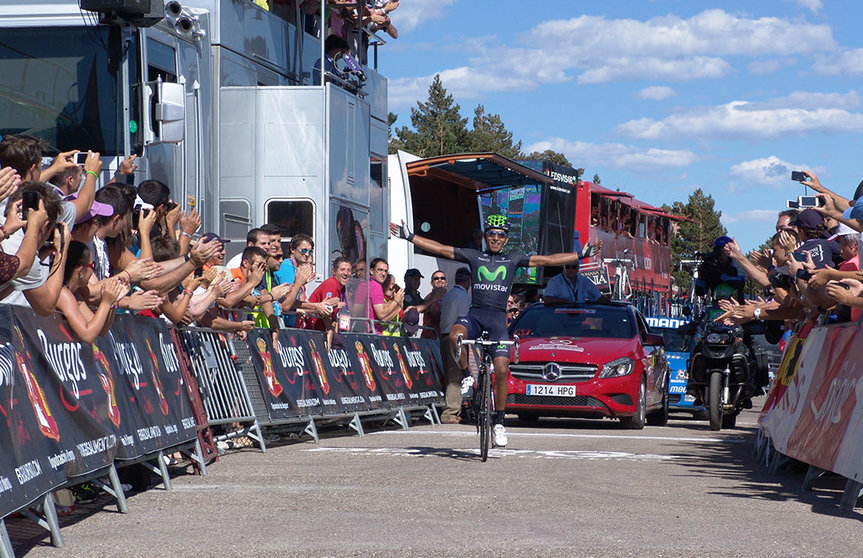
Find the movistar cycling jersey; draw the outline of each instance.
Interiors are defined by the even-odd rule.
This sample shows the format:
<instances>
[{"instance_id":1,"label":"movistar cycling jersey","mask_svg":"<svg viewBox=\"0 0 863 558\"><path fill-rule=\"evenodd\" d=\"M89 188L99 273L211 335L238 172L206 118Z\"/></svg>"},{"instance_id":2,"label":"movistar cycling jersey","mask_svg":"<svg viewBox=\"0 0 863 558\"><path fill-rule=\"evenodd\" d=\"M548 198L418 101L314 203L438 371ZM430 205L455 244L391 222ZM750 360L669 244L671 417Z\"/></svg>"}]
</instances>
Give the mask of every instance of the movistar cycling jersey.
<instances>
[{"instance_id":1,"label":"movistar cycling jersey","mask_svg":"<svg viewBox=\"0 0 863 558\"><path fill-rule=\"evenodd\" d=\"M505 311L512 284L515 279L515 274L518 267L528 267L530 256L520 252L491 254L480 250L464 248L455 248L454 253L454 259L468 264L471 270L472 288L472 298L471 307L499 311Z\"/></svg>"}]
</instances>

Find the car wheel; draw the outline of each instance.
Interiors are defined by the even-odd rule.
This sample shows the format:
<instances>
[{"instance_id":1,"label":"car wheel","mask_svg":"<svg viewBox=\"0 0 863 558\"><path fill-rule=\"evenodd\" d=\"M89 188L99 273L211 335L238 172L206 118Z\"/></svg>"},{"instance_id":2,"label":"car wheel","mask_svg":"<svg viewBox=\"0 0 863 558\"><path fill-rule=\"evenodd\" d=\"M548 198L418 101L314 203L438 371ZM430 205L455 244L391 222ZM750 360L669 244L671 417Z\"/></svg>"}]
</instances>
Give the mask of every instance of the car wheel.
<instances>
[{"instance_id":1,"label":"car wheel","mask_svg":"<svg viewBox=\"0 0 863 558\"><path fill-rule=\"evenodd\" d=\"M540 417L536 414L530 413L518 413L517 416L520 421L528 423L537 423Z\"/></svg>"},{"instance_id":2,"label":"car wheel","mask_svg":"<svg viewBox=\"0 0 863 558\"><path fill-rule=\"evenodd\" d=\"M654 411L647 415L647 424L653 426L666 426L668 422L669 412L669 405L667 389L667 382L665 382L666 387L663 393L663 395L660 409Z\"/></svg>"},{"instance_id":3,"label":"car wheel","mask_svg":"<svg viewBox=\"0 0 863 558\"><path fill-rule=\"evenodd\" d=\"M646 415L645 411L646 403L646 383L644 378L642 377L637 398L635 415L621 418L621 424L624 428L629 429L640 430L644 428L646 420Z\"/></svg>"}]
</instances>

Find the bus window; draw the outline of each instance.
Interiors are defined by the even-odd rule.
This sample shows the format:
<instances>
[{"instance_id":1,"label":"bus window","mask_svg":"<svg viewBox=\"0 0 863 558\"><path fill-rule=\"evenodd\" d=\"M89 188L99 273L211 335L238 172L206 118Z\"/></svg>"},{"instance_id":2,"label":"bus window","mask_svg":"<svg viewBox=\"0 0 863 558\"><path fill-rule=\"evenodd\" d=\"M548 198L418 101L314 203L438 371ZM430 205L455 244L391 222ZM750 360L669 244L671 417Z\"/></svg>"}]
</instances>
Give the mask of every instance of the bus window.
<instances>
[{"instance_id":1,"label":"bus window","mask_svg":"<svg viewBox=\"0 0 863 558\"><path fill-rule=\"evenodd\" d=\"M314 206L312 200L304 199L302 200L272 200L267 202L266 209L266 223L279 225L282 229L282 236L289 238L301 233L314 237Z\"/></svg>"}]
</instances>

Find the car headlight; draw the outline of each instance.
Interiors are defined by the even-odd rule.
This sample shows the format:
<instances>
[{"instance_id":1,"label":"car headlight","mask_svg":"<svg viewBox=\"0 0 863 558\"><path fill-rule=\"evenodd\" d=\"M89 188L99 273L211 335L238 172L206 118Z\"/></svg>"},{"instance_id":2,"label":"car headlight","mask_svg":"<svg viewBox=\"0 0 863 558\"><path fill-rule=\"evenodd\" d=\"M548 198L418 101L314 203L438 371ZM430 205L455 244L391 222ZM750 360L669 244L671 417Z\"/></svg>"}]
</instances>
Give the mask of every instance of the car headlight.
<instances>
[{"instance_id":1,"label":"car headlight","mask_svg":"<svg viewBox=\"0 0 863 558\"><path fill-rule=\"evenodd\" d=\"M632 373L634 369L634 360L628 357L624 357L605 363L599 376L601 378L610 378L626 376Z\"/></svg>"},{"instance_id":2,"label":"car headlight","mask_svg":"<svg viewBox=\"0 0 863 558\"><path fill-rule=\"evenodd\" d=\"M706 337L706 342L710 344L728 344L730 340L729 335L724 333L709 333Z\"/></svg>"}]
</instances>

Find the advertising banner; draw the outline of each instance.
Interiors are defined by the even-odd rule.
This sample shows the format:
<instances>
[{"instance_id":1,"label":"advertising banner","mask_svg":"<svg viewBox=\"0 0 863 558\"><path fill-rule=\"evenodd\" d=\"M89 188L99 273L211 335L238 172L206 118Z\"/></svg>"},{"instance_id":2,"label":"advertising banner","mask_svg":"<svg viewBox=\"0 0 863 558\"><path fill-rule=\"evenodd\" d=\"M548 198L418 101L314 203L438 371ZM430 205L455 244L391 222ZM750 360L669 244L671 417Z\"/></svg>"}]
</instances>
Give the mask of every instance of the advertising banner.
<instances>
[{"instance_id":1,"label":"advertising banner","mask_svg":"<svg viewBox=\"0 0 863 558\"><path fill-rule=\"evenodd\" d=\"M863 357L856 349L863 340L863 334L856 324L843 324L812 329L799 351L799 363L795 374L784 382L786 388L772 403L771 408L761 421L762 426L770 435L776 449L787 456L858 481L863 478L863 407L859 393L863 390Z\"/></svg>"},{"instance_id":2,"label":"advertising banner","mask_svg":"<svg viewBox=\"0 0 863 558\"><path fill-rule=\"evenodd\" d=\"M0 494L7 492L10 498L0 498L0 516L6 515L73 477L90 473L109 466L115 459L131 459L192 440L196 437L196 428L167 325L159 320L118 315L109 333L92 345L79 341L60 317L43 318L24 308L0 307L0 412L4 420L0 433Z\"/></svg>"}]
</instances>

